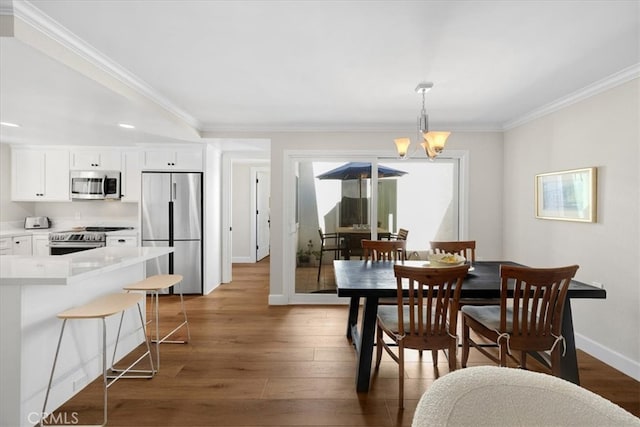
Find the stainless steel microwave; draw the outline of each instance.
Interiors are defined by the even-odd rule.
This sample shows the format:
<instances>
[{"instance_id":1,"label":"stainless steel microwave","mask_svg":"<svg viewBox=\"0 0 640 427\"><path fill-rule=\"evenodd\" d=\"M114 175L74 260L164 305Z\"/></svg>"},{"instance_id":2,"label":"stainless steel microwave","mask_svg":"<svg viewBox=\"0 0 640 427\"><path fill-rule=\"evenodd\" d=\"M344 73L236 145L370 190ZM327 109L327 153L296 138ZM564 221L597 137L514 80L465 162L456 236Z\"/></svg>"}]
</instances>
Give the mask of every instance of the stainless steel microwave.
<instances>
[{"instance_id":1,"label":"stainless steel microwave","mask_svg":"<svg viewBox=\"0 0 640 427\"><path fill-rule=\"evenodd\" d=\"M70 188L71 198L75 200L95 200L120 199L121 195L121 179L121 173L118 171L70 171Z\"/></svg>"}]
</instances>

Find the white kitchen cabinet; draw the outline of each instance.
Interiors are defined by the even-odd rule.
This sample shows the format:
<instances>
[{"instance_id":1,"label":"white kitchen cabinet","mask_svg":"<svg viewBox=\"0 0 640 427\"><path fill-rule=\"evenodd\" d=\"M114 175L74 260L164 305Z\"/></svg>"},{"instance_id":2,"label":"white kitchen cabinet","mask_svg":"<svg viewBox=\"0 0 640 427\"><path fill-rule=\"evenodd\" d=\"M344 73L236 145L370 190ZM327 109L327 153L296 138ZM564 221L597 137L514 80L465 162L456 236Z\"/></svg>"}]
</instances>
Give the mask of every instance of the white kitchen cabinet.
<instances>
[{"instance_id":1,"label":"white kitchen cabinet","mask_svg":"<svg viewBox=\"0 0 640 427\"><path fill-rule=\"evenodd\" d=\"M111 247L134 247L138 246L137 239L137 235L128 235L126 236L107 236L106 241L106 246Z\"/></svg>"},{"instance_id":2,"label":"white kitchen cabinet","mask_svg":"<svg viewBox=\"0 0 640 427\"><path fill-rule=\"evenodd\" d=\"M173 149L145 150L143 153L143 170L162 170L191 171L202 171L203 167L203 150L199 148L191 149Z\"/></svg>"},{"instance_id":3,"label":"white kitchen cabinet","mask_svg":"<svg viewBox=\"0 0 640 427\"><path fill-rule=\"evenodd\" d=\"M3 255L11 255L12 253L12 238L8 237L4 238L0 238L0 256Z\"/></svg>"},{"instance_id":4,"label":"white kitchen cabinet","mask_svg":"<svg viewBox=\"0 0 640 427\"><path fill-rule=\"evenodd\" d=\"M50 252L49 247L49 233L45 234L34 234L32 237L32 249L33 255L40 256L45 255L49 255Z\"/></svg>"},{"instance_id":5,"label":"white kitchen cabinet","mask_svg":"<svg viewBox=\"0 0 640 427\"><path fill-rule=\"evenodd\" d=\"M100 170L121 171L121 154L120 150L112 149L105 150L87 149L74 149L70 151L70 170Z\"/></svg>"},{"instance_id":6,"label":"white kitchen cabinet","mask_svg":"<svg viewBox=\"0 0 640 427\"><path fill-rule=\"evenodd\" d=\"M12 237L12 255L32 255L32 239L31 235L26 235L22 236L16 236Z\"/></svg>"},{"instance_id":7,"label":"white kitchen cabinet","mask_svg":"<svg viewBox=\"0 0 640 427\"><path fill-rule=\"evenodd\" d=\"M12 164L11 177L12 201L69 201L69 154L68 150L51 149L13 148L11 159Z\"/></svg>"},{"instance_id":8,"label":"white kitchen cabinet","mask_svg":"<svg viewBox=\"0 0 640 427\"><path fill-rule=\"evenodd\" d=\"M121 185L121 202L139 202L141 191L141 166L140 161L141 153L138 151L123 151L122 156Z\"/></svg>"}]
</instances>

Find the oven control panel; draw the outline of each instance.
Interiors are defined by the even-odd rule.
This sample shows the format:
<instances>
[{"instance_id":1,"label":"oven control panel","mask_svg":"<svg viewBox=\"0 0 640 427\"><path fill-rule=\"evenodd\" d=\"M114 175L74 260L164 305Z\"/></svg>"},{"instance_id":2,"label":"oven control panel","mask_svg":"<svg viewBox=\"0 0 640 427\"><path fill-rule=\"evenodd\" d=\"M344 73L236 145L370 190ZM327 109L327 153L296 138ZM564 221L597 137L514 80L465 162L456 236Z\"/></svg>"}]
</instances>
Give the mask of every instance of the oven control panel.
<instances>
[{"instance_id":1,"label":"oven control panel","mask_svg":"<svg viewBox=\"0 0 640 427\"><path fill-rule=\"evenodd\" d=\"M59 233L50 233L49 238L50 241L63 242L101 242L106 241L106 234L101 232L61 232Z\"/></svg>"}]
</instances>

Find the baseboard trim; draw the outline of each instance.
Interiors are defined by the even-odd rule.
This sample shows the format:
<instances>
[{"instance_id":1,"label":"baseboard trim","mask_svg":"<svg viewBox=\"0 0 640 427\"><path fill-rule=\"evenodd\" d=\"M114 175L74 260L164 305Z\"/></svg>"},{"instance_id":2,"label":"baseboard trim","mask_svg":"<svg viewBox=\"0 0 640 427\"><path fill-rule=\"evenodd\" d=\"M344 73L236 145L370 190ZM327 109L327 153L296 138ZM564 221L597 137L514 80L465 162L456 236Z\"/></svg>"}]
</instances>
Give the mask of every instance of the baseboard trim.
<instances>
[{"instance_id":1,"label":"baseboard trim","mask_svg":"<svg viewBox=\"0 0 640 427\"><path fill-rule=\"evenodd\" d=\"M232 259L232 263L255 263L255 259L254 261L251 257L233 257Z\"/></svg>"},{"instance_id":2,"label":"baseboard trim","mask_svg":"<svg viewBox=\"0 0 640 427\"><path fill-rule=\"evenodd\" d=\"M287 305L288 303L288 299L286 295L282 294L270 294L268 300L269 305Z\"/></svg>"},{"instance_id":3,"label":"baseboard trim","mask_svg":"<svg viewBox=\"0 0 640 427\"><path fill-rule=\"evenodd\" d=\"M576 347L579 349L584 351L594 357L640 382L640 362L633 360L598 343L583 335L576 333L575 338Z\"/></svg>"}]
</instances>

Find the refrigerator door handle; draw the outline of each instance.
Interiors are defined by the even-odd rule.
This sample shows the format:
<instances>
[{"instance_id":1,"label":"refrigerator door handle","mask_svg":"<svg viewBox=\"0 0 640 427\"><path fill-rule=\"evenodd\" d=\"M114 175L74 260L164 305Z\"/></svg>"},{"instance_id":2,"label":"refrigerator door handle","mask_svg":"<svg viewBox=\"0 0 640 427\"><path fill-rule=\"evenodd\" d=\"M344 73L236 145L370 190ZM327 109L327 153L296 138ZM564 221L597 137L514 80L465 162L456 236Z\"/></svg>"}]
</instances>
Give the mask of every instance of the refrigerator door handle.
<instances>
[{"instance_id":1,"label":"refrigerator door handle","mask_svg":"<svg viewBox=\"0 0 640 427\"><path fill-rule=\"evenodd\" d=\"M175 182L173 182L173 187L172 200L176 200L177 196L177 183Z\"/></svg>"},{"instance_id":2,"label":"refrigerator door handle","mask_svg":"<svg viewBox=\"0 0 640 427\"><path fill-rule=\"evenodd\" d=\"M168 204L168 208L169 230L168 235L169 241L169 246L173 246L174 238L174 203L175 202L171 201Z\"/></svg>"}]
</instances>

